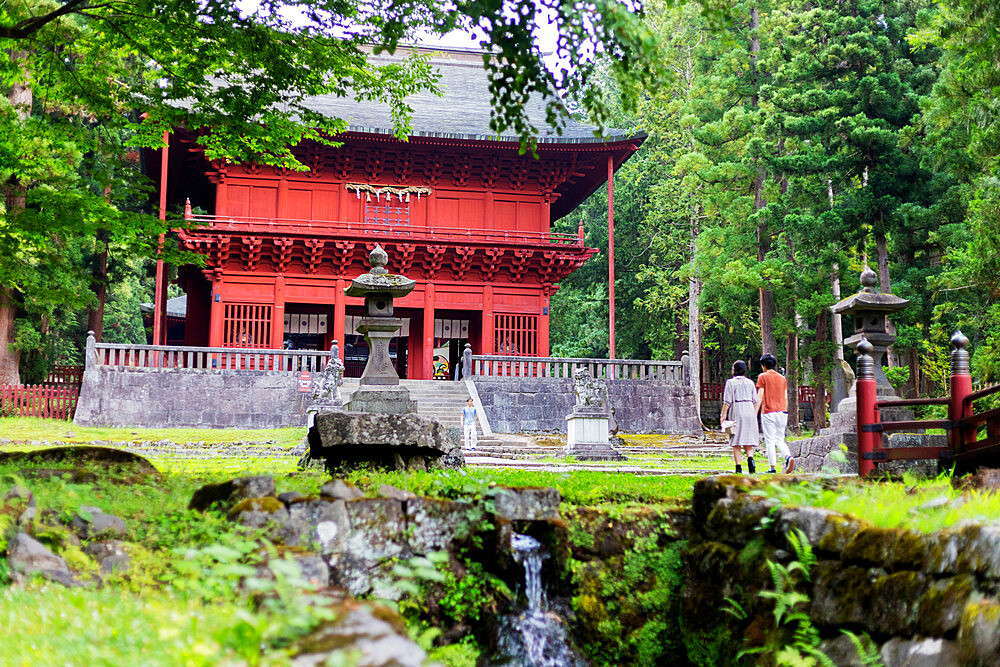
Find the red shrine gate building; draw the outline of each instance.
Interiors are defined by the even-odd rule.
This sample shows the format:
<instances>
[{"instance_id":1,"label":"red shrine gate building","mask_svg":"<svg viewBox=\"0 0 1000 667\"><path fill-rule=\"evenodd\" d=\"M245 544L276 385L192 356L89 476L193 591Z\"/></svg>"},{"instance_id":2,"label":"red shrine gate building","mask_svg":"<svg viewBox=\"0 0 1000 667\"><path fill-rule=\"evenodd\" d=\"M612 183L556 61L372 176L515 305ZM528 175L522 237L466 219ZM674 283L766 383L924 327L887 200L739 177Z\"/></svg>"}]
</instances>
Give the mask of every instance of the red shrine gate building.
<instances>
[{"instance_id":1,"label":"red shrine gate building","mask_svg":"<svg viewBox=\"0 0 1000 667\"><path fill-rule=\"evenodd\" d=\"M406 142L394 138L387 108L329 95L313 100L314 108L350 122L338 148L303 144L294 152L309 171L295 171L262 166L208 163L188 132L173 133L167 155L146 155L151 177L166 181L166 201L171 208L189 203L186 216L201 224L178 231L181 247L205 256L205 266L181 266L176 279L187 295L183 340L166 340L166 326L156 327L160 343L218 347L326 349L339 340L349 375L359 375L368 351L353 325L362 313L362 300L344 296L349 280L368 270L367 255L379 243L389 255L388 270L417 280L416 290L396 303L396 314L406 321L392 351L401 377L429 379L447 363L454 369L463 343L470 342L476 354L549 356L549 302L560 281L598 251L584 245L582 225L572 233L553 233L553 223L571 212L637 150L644 137L617 135L597 139L589 126L569 122L562 135L541 133L536 157L520 154L517 137L492 135L486 77L479 52L437 48L431 60L441 74L442 97L422 93L406 100L413 107L412 134ZM530 115L544 128L542 103L538 100ZM166 305L162 286L155 312L162 317Z\"/></svg>"}]
</instances>

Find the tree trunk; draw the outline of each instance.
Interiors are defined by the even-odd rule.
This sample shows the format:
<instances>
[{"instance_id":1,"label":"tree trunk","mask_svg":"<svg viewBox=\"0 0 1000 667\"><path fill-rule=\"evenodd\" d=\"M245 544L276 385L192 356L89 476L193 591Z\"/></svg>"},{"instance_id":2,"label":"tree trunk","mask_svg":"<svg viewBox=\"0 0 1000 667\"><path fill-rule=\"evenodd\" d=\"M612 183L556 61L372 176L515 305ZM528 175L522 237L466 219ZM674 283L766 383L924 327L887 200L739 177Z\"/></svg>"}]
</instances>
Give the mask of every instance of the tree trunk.
<instances>
[{"instance_id":1,"label":"tree trunk","mask_svg":"<svg viewBox=\"0 0 1000 667\"><path fill-rule=\"evenodd\" d=\"M18 295L14 287L0 285L0 384L20 384L19 368L20 352L10 350L10 344L14 342L14 321L18 312ZM12 176L3 186L5 210L4 217L10 219L25 209L27 188ZM9 91L8 98L19 118L23 121L30 115L34 92L28 83L15 82ZM26 70L28 52L12 50L7 52L11 64L16 67L19 62L24 74L23 81L29 81Z\"/></svg>"},{"instance_id":2,"label":"tree trunk","mask_svg":"<svg viewBox=\"0 0 1000 667\"><path fill-rule=\"evenodd\" d=\"M790 429L795 432L799 432L799 415L798 392L799 379L798 362L798 339L797 330L792 330L788 335L786 341L786 368L788 423Z\"/></svg>"},{"instance_id":3,"label":"tree trunk","mask_svg":"<svg viewBox=\"0 0 1000 667\"><path fill-rule=\"evenodd\" d=\"M827 426L826 419L826 386L824 368L827 362L827 356L822 344L828 339L828 322L830 315L829 310L823 309L818 313L816 328L816 352L813 356L813 369L815 396L813 402L813 415L814 433Z\"/></svg>"},{"instance_id":4,"label":"tree trunk","mask_svg":"<svg viewBox=\"0 0 1000 667\"><path fill-rule=\"evenodd\" d=\"M9 384L16 385L20 384L19 367L20 353L9 349L9 345L14 341L14 321L17 311L17 305L14 291L0 286L0 384Z\"/></svg>"},{"instance_id":5,"label":"tree trunk","mask_svg":"<svg viewBox=\"0 0 1000 667\"><path fill-rule=\"evenodd\" d=\"M675 320L675 333L674 354L673 358L678 359L682 356L683 352L691 350L691 345L689 337L686 333L687 329L687 318L678 315Z\"/></svg>"},{"instance_id":6,"label":"tree trunk","mask_svg":"<svg viewBox=\"0 0 1000 667\"><path fill-rule=\"evenodd\" d=\"M97 306L88 310L88 330L94 332L96 342L102 342L103 318L106 294L107 274L107 242L106 235L103 230L99 230L95 243L96 252L92 269L92 283L91 287L97 298Z\"/></svg>"},{"instance_id":7,"label":"tree trunk","mask_svg":"<svg viewBox=\"0 0 1000 667\"><path fill-rule=\"evenodd\" d=\"M874 232L877 252L877 261L880 285L881 292L887 294L891 293L891 286L889 264L887 248L887 241L885 233L881 228L881 215L880 213L878 226ZM894 346L889 346L887 353L887 362L889 367L899 367L899 358ZM886 329L889 334L896 335L896 326L888 319Z\"/></svg>"},{"instance_id":8,"label":"tree trunk","mask_svg":"<svg viewBox=\"0 0 1000 667\"><path fill-rule=\"evenodd\" d=\"M915 398L919 397L919 355L918 350L914 349L909 351L909 359L910 375L906 391L906 398Z\"/></svg>"},{"instance_id":9,"label":"tree trunk","mask_svg":"<svg viewBox=\"0 0 1000 667\"><path fill-rule=\"evenodd\" d=\"M759 299L761 338L761 353L777 354L777 345L773 328L775 309L773 291L763 286L759 290ZM753 88L750 99L751 106L757 108L759 104L758 88L759 84L757 65L760 48L758 35L759 21L759 12L757 7L750 7L750 21L751 39L749 47L750 69ZM756 176L753 182L754 210L759 211L767 205L764 193L764 186L766 178L766 171L755 158ZM770 249L770 239L766 225L758 221L756 232L757 238L757 262L763 262Z\"/></svg>"},{"instance_id":10,"label":"tree trunk","mask_svg":"<svg viewBox=\"0 0 1000 667\"><path fill-rule=\"evenodd\" d=\"M701 375L700 361L703 355L703 349L700 322L700 307L701 281L696 271L696 242L698 234L698 207L694 206L692 210L689 240L690 264L688 321L689 335L689 363L690 367L689 384L695 398L696 414L701 415L700 397Z\"/></svg>"}]
</instances>

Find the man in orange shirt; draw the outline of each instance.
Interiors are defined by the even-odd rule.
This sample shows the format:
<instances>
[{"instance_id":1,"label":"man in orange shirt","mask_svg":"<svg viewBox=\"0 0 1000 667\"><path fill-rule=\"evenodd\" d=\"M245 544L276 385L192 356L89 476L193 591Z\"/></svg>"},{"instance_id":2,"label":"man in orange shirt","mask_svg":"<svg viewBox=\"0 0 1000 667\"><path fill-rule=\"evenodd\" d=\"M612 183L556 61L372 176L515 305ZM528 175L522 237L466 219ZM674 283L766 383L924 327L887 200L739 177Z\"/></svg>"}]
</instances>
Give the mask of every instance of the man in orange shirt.
<instances>
[{"instance_id":1,"label":"man in orange shirt","mask_svg":"<svg viewBox=\"0 0 1000 667\"><path fill-rule=\"evenodd\" d=\"M759 375L756 383L758 400L761 412L761 423L767 456L770 466L769 473L776 473L776 448L784 458L783 473L790 473L794 468L795 460L791 456L785 440L785 433L787 425L787 383L785 378L775 370L777 361L773 354L763 354L760 361L765 370Z\"/></svg>"}]
</instances>

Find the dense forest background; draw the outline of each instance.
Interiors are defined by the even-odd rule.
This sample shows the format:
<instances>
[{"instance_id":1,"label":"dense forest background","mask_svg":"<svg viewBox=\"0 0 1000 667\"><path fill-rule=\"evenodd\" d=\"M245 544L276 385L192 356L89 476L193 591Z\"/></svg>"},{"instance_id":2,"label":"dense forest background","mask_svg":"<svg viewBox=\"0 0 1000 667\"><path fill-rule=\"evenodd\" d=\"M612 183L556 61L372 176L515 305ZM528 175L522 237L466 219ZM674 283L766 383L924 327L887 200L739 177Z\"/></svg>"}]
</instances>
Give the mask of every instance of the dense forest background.
<instances>
[{"instance_id":1,"label":"dense forest background","mask_svg":"<svg viewBox=\"0 0 1000 667\"><path fill-rule=\"evenodd\" d=\"M958 326L972 339L974 373L979 381L1000 381L1000 37L1000 10L989 0L824 0L727 3L724 10L706 11L707 3L651 1L636 12L612 12L602 0L608 33L630 36L558 93L602 123L647 133L642 149L619 170L615 181L617 350L620 357L678 359L682 350L692 349L704 380L720 380L737 357L753 361L764 351L774 352L794 382L826 387L844 352L828 306L859 289L859 274L866 263L878 271L882 287L913 302L896 320L897 343L889 356L889 376L906 394L939 393L946 379L949 335ZM135 106L119 92L128 88L148 97L168 88L129 47L116 52L87 25L97 15L55 28L57 21L39 28L29 51L13 32L0 30L7 96L0 101L0 160L5 198L0 243L0 326L23 382L37 381L56 361L79 361L85 330L102 320L104 341L143 342L139 303L152 300L152 257L158 232L139 173L136 135ZM608 354L607 255L604 251L565 281L552 300L552 344L557 355L602 357ZM606 194L602 189L556 231L575 232L582 217L589 246L607 249ZM400 91L434 83L418 61L405 72L385 72L361 83L380 91L388 80L405 82ZM248 121L225 136L235 143L259 121L220 106L197 121L210 125L238 115ZM252 142L282 143L311 135L288 131L228 148L239 158ZM156 125L146 121L149 137L175 121L165 92ZM647 66L622 77L623 55L638 50ZM304 33L275 47L300 51L317 38ZM305 61L301 94L318 93ZM224 64L192 61L184 66L202 74ZM68 67L67 47L92 49ZM246 48L258 58L260 35L252 34ZM173 30L151 13L149 30ZM174 95L210 95L189 84ZM79 85L90 80L114 83L107 90ZM374 30L386 32L385 17L375 17ZM147 38L149 52L168 47ZM434 14L420 18L450 29ZM331 58L320 42L316 58ZM511 43L511 58L524 43Z\"/></svg>"},{"instance_id":2,"label":"dense forest background","mask_svg":"<svg viewBox=\"0 0 1000 667\"><path fill-rule=\"evenodd\" d=\"M726 377L733 359L756 360L764 350L775 353L791 377L804 384L827 385L844 348L837 343L829 306L860 289L859 275L866 263L879 273L882 288L910 300L912 305L894 319L898 340L889 356L889 378L908 394L939 393L946 381L950 334L959 327L972 339L974 373L980 381L1000 381L1000 255L1000 37L1000 11L993 3L956 0L813 0L784 2L737 2L729 30L715 34L691 5L651 8L647 21L661 37L660 54L673 73L671 85L644 90L635 113L618 113L613 122L649 134L641 149L617 174L615 185L616 350L623 357L677 359L683 349L699 350L703 377L717 381ZM607 256L606 251L568 278L552 300L554 352L574 356L605 356L608 348ZM607 193L597 192L580 211L590 246L607 248ZM576 219L560 221L567 232L578 224ZM603 92L613 100L618 91L608 84ZM689 320L699 324L691 341Z\"/></svg>"}]
</instances>

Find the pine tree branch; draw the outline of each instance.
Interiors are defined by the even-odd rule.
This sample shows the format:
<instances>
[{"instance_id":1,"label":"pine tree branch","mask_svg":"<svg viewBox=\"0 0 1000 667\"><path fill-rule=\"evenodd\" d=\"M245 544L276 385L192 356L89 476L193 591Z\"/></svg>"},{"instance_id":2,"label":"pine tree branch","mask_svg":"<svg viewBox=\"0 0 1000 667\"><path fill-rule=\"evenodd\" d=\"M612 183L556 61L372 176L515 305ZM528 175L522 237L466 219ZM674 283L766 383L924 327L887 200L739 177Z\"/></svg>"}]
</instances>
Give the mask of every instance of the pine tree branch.
<instances>
[{"instance_id":1,"label":"pine tree branch","mask_svg":"<svg viewBox=\"0 0 1000 667\"><path fill-rule=\"evenodd\" d=\"M30 36L52 21L65 15L93 8L91 5L86 4L86 0L70 0L66 4L53 11L43 15L23 20L11 26L0 26L0 38L15 39L24 39Z\"/></svg>"}]
</instances>

